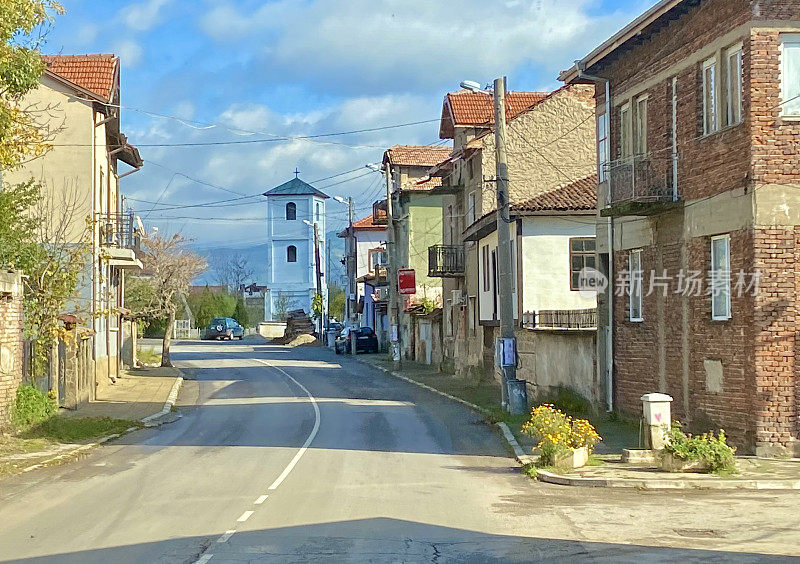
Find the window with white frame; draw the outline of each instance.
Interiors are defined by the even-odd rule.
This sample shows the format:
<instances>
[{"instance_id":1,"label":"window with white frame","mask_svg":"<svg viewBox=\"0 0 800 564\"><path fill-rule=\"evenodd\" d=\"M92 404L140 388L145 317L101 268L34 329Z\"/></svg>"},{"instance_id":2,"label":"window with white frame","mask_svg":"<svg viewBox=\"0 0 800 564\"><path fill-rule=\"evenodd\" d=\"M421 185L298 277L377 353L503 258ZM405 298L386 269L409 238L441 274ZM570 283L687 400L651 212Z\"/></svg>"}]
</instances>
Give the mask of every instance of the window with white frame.
<instances>
[{"instance_id":1,"label":"window with white frame","mask_svg":"<svg viewBox=\"0 0 800 564\"><path fill-rule=\"evenodd\" d=\"M629 254L629 320L635 322L639 322L643 320L642 313L642 281L643 275L641 255L641 250L632 250Z\"/></svg>"},{"instance_id":2,"label":"window with white frame","mask_svg":"<svg viewBox=\"0 0 800 564\"><path fill-rule=\"evenodd\" d=\"M730 263L730 236L726 235L711 237L711 270L710 275L712 319L720 321L731 319L731 286Z\"/></svg>"},{"instance_id":3,"label":"window with white frame","mask_svg":"<svg viewBox=\"0 0 800 564\"><path fill-rule=\"evenodd\" d=\"M742 99L743 87L742 46L739 44L728 49L725 53L726 77L725 91L726 105L726 124L729 126L738 125L742 120Z\"/></svg>"},{"instance_id":4,"label":"window with white frame","mask_svg":"<svg viewBox=\"0 0 800 564\"><path fill-rule=\"evenodd\" d=\"M599 182L604 182L606 178L606 168L608 165L608 156L607 152L608 140L608 125L607 114L603 114L597 117L597 143L598 165L598 176Z\"/></svg>"},{"instance_id":5,"label":"window with white frame","mask_svg":"<svg viewBox=\"0 0 800 564\"><path fill-rule=\"evenodd\" d=\"M476 191L471 191L468 196L467 217L467 221L468 225L473 224L476 220Z\"/></svg>"},{"instance_id":6,"label":"window with white frame","mask_svg":"<svg viewBox=\"0 0 800 564\"><path fill-rule=\"evenodd\" d=\"M647 96L643 96L636 99L634 103L633 130L634 154L639 155L643 155L647 153L647 107L648 100Z\"/></svg>"},{"instance_id":7,"label":"window with white frame","mask_svg":"<svg viewBox=\"0 0 800 564\"><path fill-rule=\"evenodd\" d=\"M781 93L781 112L783 116L800 117L800 34L782 34L780 50L781 58L780 73Z\"/></svg>"},{"instance_id":8,"label":"window with white frame","mask_svg":"<svg viewBox=\"0 0 800 564\"><path fill-rule=\"evenodd\" d=\"M718 128L718 116L716 95L717 87L717 62L714 57L703 62L702 69L703 116L703 134L706 135L716 132Z\"/></svg>"},{"instance_id":9,"label":"window with white frame","mask_svg":"<svg viewBox=\"0 0 800 564\"><path fill-rule=\"evenodd\" d=\"M627 103L620 107L619 113L620 123L620 158L630 157L632 148L631 137L631 125L630 105Z\"/></svg>"}]
</instances>

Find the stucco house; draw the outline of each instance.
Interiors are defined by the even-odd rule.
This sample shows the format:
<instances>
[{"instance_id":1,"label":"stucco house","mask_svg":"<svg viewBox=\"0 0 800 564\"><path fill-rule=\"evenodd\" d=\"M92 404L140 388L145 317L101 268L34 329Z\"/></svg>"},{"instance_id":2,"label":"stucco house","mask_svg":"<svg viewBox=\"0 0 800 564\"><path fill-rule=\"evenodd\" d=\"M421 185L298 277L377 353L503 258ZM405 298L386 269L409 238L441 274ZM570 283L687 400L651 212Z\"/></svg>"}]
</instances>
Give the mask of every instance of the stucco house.
<instances>
[{"instance_id":1,"label":"stucco house","mask_svg":"<svg viewBox=\"0 0 800 564\"><path fill-rule=\"evenodd\" d=\"M433 358L424 351L420 354L421 340L419 336L419 308L414 307L424 303L439 309L442 304L442 280L428 275L428 247L442 243L442 195L432 191L441 184L441 179L427 174L430 168L449 157L451 152L449 147L434 146L396 145L384 152L383 167L389 170L393 205L397 267L414 269L416 276L416 294L406 298L399 312L399 334L401 353L405 358L434 362L437 356ZM441 323L431 331L441 332ZM425 320L425 330L429 324Z\"/></svg>"},{"instance_id":2,"label":"stucco house","mask_svg":"<svg viewBox=\"0 0 800 564\"><path fill-rule=\"evenodd\" d=\"M597 402L594 359L595 352L594 297L581 294L573 282L577 266L594 266L594 238L595 188L590 176L595 173L595 144L592 90L581 85L549 92L509 92L506 100L507 147L511 209L514 293L512 297L521 363L517 376L530 384L532 394L543 394L558 386L569 386ZM497 247L495 191L495 158L492 96L483 92L459 91L444 96L440 136L454 140L453 154L429 171L443 183L432 191L442 195L443 244L429 249L429 275L441 277L443 285L444 364L458 375L494 373L494 343L499 334L499 300L505 299L497 294Z\"/></svg>"},{"instance_id":3,"label":"stucco house","mask_svg":"<svg viewBox=\"0 0 800 564\"><path fill-rule=\"evenodd\" d=\"M358 313L359 326L372 328L376 332L381 348L388 342L387 291L386 269L387 261L386 240L387 236L385 212L382 216L375 213L353 222L352 229L356 251L355 262L356 292L355 306ZM350 235L350 226L337 235L343 239Z\"/></svg>"},{"instance_id":4,"label":"stucco house","mask_svg":"<svg viewBox=\"0 0 800 564\"><path fill-rule=\"evenodd\" d=\"M641 394L663 391L673 397L672 414L695 432L723 427L730 441L746 454L800 454L800 365L797 361L800 245L800 160L797 143L800 132L800 3L796 0L661 0L560 75L567 84L589 84L595 87L600 211L597 220L599 263L613 282L600 300L603 345L597 349L609 407L632 416L641 415Z\"/></svg>"},{"instance_id":5,"label":"stucco house","mask_svg":"<svg viewBox=\"0 0 800 564\"><path fill-rule=\"evenodd\" d=\"M20 169L3 173L3 182L12 183L34 178L41 183L43 196L55 209L54 221L67 223L67 240L77 241L87 235L87 219L91 220L94 227L88 235L91 241L91 255L77 299L69 307L85 327L93 331L91 361L94 365L96 378L115 378L119 374L122 343L122 324L125 272L142 270L135 253L142 224L133 213L124 209L119 180L140 169L144 164L138 152L120 131L120 59L112 54L87 55L52 55L43 57L46 67L39 86L25 97L23 104L44 110L55 133L51 151L27 163ZM83 401L94 396L94 381L79 392ZM130 167L125 173L120 168L120 162ZM61 212L72 210L67 218Z\"/></svg>"},{"instance_id":6,"label":"stucco house","mask_svg":"<svg viewBox=\"0 0 800 564\"><path fill-rule=\"evenodd\" d=\"M327 304L327 284L323 275L320 289L317 285L315 249L315 229L317 234L320 269L325 264L326 218L326 200L330 197L309 184L297 177L264 193L267 201L267 277L264 294L264 320L277 322L288 310L301 309L310 315L314 296L318 291L323 297L323 304Z\"/></svg>"}]
</instances>

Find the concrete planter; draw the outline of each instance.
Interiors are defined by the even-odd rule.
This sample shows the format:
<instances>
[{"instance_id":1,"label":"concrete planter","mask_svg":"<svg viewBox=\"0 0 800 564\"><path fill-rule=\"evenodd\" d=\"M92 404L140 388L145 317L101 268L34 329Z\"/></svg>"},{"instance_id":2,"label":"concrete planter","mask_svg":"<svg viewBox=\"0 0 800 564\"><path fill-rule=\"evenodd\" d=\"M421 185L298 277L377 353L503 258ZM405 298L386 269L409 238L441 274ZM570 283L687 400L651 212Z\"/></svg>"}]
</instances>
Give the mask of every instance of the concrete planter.
<instances>
[{"instance_id":1,"label":"concrete planter","mask_svg":"<svg viewBox=\"0 0 800 564\"><path fill-rule=\"evenodd\" d=\"M664 452L661 459L661 469L667 472L683 472L708 473L710 468L707 462L702 460L685 460L676 456L670 452Z\"/></svg>"},{"instance_id":2,"label":"concrete planter","mask_svg":"<svg viewBox=\"0 0 800 564\"><path fill-rule=\"evenodd\" d=\"M554 466L561 468L571 468L573 469L585 466L588 461L589 453L586 446L575 449L572 449L568 452L554 457Z\"/></svg>"}]
</instances>

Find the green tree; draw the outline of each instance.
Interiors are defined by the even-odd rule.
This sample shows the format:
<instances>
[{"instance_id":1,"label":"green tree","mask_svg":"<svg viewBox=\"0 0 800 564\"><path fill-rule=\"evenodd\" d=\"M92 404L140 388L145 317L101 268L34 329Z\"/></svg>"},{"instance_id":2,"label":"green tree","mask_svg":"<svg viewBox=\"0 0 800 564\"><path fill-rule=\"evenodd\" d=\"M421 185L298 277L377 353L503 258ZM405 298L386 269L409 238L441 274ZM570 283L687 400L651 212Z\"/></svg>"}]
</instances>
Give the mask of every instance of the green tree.
<instances>
[{"instance_id":1,"label":"green tree","mask_svg":"<svg viewBox=\"0 0 800 564\"><path fill-rule=\"evenodd\" d=\"M342 287L334 285L330 285L328 288L328 312L329 316L335 318L340 321L344 320L345 312L345 293Z\"/></svg>"},{"instance_id":2,"label":"green tree","mask_svg":"<svg viewBox=\"0 0 800 564\"><path fill-rule=\"evenodd\" d=\"M234 311L232 316L241 326L245 327L249 327L249 316L242 297L237 297L236 303Z\"/></svg>"},{"instance_id":3,"label":"green tree","mask_svg":"<svg viewBox=\"0 0 800 564\"><path fill-rule=\"evenodd\" d=\"M236 299L226 291L220 292L213 292L207 285L200 293L193 293L188 296L187 301L192 312L196 327L203 328L209 325L212 319L218 317L233 317L236 306Z\"/></svg>"},{"instance_id":4,"label":"green tree","mask_svg":"<svg viewBox=\"0 0 800 564\"><path fill-rule=\"evenodd\" d=\"M49 109L23 105L22 100L26 94L37 87L45 68L39 50L39 43L44 35L35 32L53 20L54 15L63 13L63 6L53 0L0 0L0 169L11 169L17 167L24 160L41 155L49 148L47 142L51 140L54 132L50 127L51 119Z\"/></svg>"}]
</instances>

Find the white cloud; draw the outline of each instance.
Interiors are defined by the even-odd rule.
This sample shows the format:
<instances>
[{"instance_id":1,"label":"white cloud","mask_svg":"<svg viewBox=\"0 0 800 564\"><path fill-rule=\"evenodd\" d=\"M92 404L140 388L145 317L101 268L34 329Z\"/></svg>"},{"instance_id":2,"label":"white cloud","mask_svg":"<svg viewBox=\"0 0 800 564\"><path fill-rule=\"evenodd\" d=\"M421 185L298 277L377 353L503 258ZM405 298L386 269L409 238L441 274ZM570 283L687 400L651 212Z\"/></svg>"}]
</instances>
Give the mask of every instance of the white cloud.
<instances>
[{"instance_id":1,"label":"white cloud","mask_svg":"<svg viewBox=\"0 0 800 564\"><path fill-rule=\"evenodd\" d=\"M92 43L96 38L99 31L99 27L92 23L85 23L78 28L74 35L74 39L77 45L86 45Z\"/></svg>"},{"instance_id":2,"label":"white cloud","mask_svg":"<svg viewBox=\"0 0 800 564\"><path fill-rule=\"evenodd\" d=\"M246 36L264 60L261 66L287 78L320 82L346 91L364 84L388 90L409 91L415 88L456 84L465 77L483 81L527 63L552 67L570 65L573 52L587 50L608 32L609 18L590 16L587 9L596 3L590 0L562 0L555 2L524 0L502 3L479 0L465 0L457 4L424 0L280 0L266 3L249 13L229 3L214 7L200 19L201 28L211 37L219 41L238 41Z\"/></svg>"},{"instance_id":3,"label":"white cloud","mask_svg":"<svg viewBox=\"0 0 800 564\"><path fill-rule=\"evenodd\" d=\"M136 67L141 63L143 56L143 50L141 46L134 41L128 39L124 39L115 43L113 47L115 53L120 59L123 66L130 67Z\"/></svg>"},{"instance_id":4,"label":"white cloud","mask_svg":"<svg viewBox=\"0 0 800 564\"><path fill-rule=\"evenodd\" d=\"M161 9L170 3L174 0L145 0L145 1L131 4L121 10L121 15L124 23L131 29L137 31L146 31L161 23L162 19Z\"/></svg>"}]
</instances>

